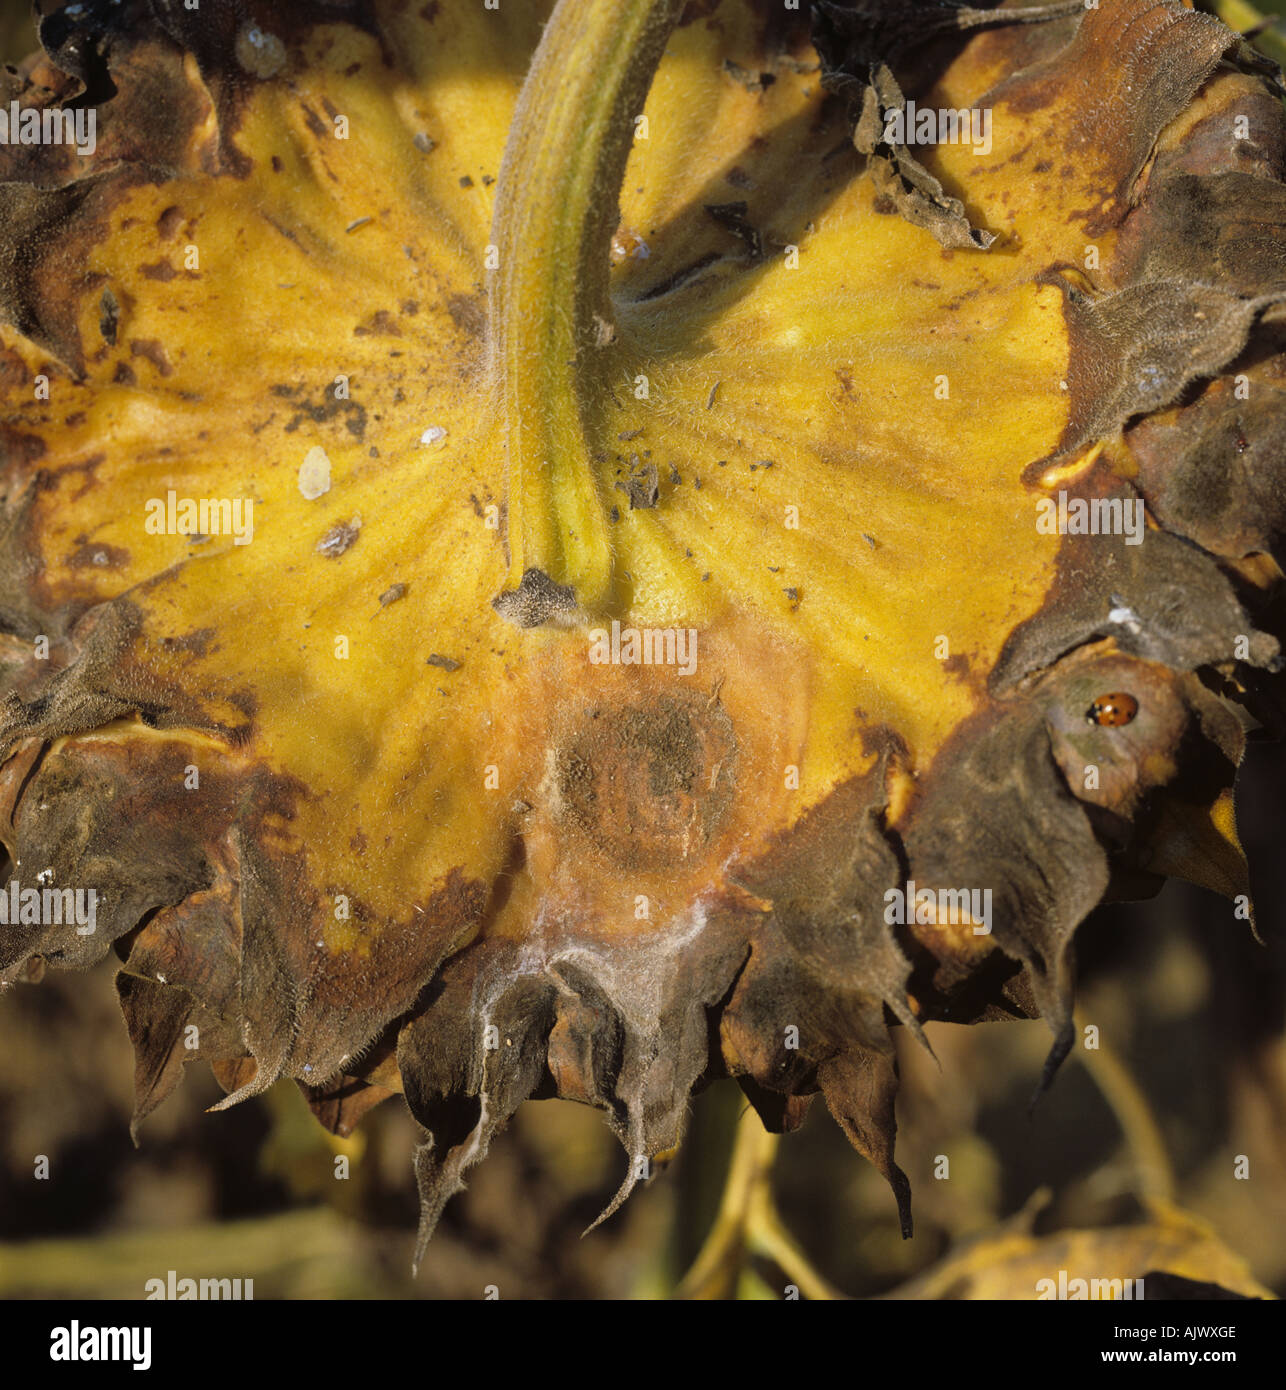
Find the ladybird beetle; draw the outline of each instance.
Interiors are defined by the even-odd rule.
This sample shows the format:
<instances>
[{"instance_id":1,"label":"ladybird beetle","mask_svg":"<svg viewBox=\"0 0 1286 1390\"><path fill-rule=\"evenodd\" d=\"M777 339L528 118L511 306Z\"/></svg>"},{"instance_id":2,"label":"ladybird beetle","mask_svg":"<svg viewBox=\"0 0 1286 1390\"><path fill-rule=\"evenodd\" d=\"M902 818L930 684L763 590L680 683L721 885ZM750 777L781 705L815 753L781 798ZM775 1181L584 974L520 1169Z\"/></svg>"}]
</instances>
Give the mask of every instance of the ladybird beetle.
<instances>
[{"instance_id":1,"label":"ladybird beetle","mask_svg":"<svg viewBox=\"0 0 1286 1390\"><path fill-rule=\"evenodd\" d=\"M1136 717L1138 710L1138 701L1129 693L1116 692L1101 695L1095 698L1087 714L1088 722L1101 726L1119 727L1129 723Z\"/></svg>"}]
</instances>

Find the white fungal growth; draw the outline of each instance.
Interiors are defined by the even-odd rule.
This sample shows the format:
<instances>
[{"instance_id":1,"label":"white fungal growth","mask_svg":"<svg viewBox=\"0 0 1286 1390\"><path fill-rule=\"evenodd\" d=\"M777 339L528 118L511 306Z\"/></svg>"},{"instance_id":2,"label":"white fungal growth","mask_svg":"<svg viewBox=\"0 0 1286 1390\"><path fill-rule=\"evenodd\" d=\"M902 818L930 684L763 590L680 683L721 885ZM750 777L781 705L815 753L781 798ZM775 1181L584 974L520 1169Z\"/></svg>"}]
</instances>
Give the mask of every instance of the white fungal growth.
<instances>
[{"instance_id":1,"label":"white fungal growth","mask_svg":"<svg viewBox=\"0 0 1286 1390\"><path fill-rule=\"evenodd\" d=\"M286 50L281 40L252 24L245 24L238 32L235 44L235 51L238 62L245 71L258 78L265 79L274 75L284 66L286 59Z\"/></svg>"},{"instance_id":2,"label":"white fungal growth","mask_svg":"<svg viewBox=\"0 0 1286 1390\"><path fill-rule=\"evenodd\" d=\"M1138 616L1129 606L1116 606L1109 611L1108 621L1115 625L1120 625L1132 630L1136 630L1142 625Z\"/></svg>"},{"instance_id":3,"label":"white fungal growth","mask_svg":"<svg viewBox=\"0 0 1286 1390\"><path fill-rule=\"evenodd\" d=\"M324 449L319 446L313 446L308 452L299 470L298 485L301 494L307 500L315 500L329 491L331 484L331 463Z\"/></svg>"},{"instance_id":4,"label":"white fungal growth","mask_svg":"<svg viewBox=\"0 0 1286 1390\"><path fill-rule=\"evenodd\" d=\"M425 446L442 448L448 433L444 427L435 425L429 427L421 434L419 442Z\"/></svg>"}]
</instances>

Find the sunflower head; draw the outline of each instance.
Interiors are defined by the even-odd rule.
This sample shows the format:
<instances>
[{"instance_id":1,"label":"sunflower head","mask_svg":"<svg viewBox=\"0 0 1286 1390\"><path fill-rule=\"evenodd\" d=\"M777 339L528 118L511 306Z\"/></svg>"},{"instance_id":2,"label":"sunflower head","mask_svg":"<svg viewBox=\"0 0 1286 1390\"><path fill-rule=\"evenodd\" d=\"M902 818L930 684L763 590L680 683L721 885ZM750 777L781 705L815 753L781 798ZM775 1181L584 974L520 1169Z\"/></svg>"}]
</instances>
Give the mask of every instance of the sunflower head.
<instances>
[{"instance_id":1,"label":"sunflower head","mask_svg":"<svg viewBox=\"0 0 1286 1390\"><path fill-rule=\"evenodd\" d=\"M909 1185L894 1161L895 1027L1043 1014L1055 1036L1048 1073L1070 1046L1074 929L1098 902L1182 874L1225 892L1250 914L1230 795L1247 725L1268 719L1283 508L1283 117L1274 79L1233 32L1173 0L974 10L954 5L559 0L557 5L249 3L208 12L137 2L46 17L42 53L6 77L10 142L0 147L0 385L4 393L0 646L6 685L0 823L12 862L0 940L5 982L120 955L119 999L137 1052L137 1122L202 1058L237 1102L289 1076L337 1133L398 1090L425 1129L417 1163L426 1240L446 1200L524 1099L559 1095L603 1108L629 1159L617 1201L680 1141L690 1095L717 1077L736 1077L769 1129L796 1127L815 1093L892 1184L909 1232ZM92 892L94 924L51 912Z\"/></svg>"}]
</instances>

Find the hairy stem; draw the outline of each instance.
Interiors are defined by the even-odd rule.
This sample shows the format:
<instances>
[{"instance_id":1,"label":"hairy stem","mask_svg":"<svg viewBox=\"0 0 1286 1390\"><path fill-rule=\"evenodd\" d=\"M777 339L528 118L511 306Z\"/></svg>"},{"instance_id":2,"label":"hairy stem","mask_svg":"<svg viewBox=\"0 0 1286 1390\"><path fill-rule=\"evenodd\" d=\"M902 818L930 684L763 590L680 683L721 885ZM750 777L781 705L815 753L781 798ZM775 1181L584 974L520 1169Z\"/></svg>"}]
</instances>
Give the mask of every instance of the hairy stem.
<instances>
[{"instance_id":1,"label":"hairy stem","mask_svg":"<svg viewBox=\"0 0 1286 1390\"><path fill-rule=\"evenodd\" d=\"M611 547L594 467L586 406L602 376L596 358L613 333L609 291L610 241L619 221L619 193L638 115L683 0L560 0L533 59L513 120L498 180L494 242L500 259L491 284L492 368L500 392L508 485L509 588L516 587L527 570L537 569L559 584L572 586L582 609L605 602L611 582Z\"/></svg>"}]
</instances>

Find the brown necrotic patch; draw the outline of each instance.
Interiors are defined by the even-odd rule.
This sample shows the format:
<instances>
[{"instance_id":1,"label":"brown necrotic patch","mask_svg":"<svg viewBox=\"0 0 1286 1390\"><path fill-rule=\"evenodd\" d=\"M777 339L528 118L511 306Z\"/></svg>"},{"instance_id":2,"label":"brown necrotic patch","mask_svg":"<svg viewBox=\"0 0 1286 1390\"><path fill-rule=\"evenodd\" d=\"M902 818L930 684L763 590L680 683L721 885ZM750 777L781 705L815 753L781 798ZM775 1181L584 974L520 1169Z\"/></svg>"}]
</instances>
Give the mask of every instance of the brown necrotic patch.
<instances>
[{"instance_id":1,"label":"brown necrotic patch","mask_svg":"<svg viewBox=\"0 0 1286 1390\"><path fill-rule=\"evenodd\" d=\"M348 398L337 398L331 390L326 390L316 404L307 400L305 387L286 384L274 384L271 389L273 395L291 401L294 412L284 427L286 433L294 433L306 419L317 425L326 423L341 417L349 434L360 441L365 437L367 418L365 407L359 402Z\"/></svg>"},{"instance_id":2,"label":"brown necrotic patch","mask_svg":"<svg viewBox=\"0 0 1286 1390\"><path fill-rule=\"evenodd\" d=\"M737 742L730 718L715 699L696 693L689 695L667 695L620 707L593 710L558 755L557 782L564 814L598 850L624 869L655 869L686 860L714 839L725 821L736 784Z\"/></svg>"},{"instance_id":3,"label":"brown necrotic patch","mask_svg":"<svg viewBox=\"0 0 1286 1390\"><path fill-rule=\"evenodd\" d=\"M129 564L129 551L110 545L87 542L80 545L66 560L70 568L83 568L91 566L122 568Z\"/></svg>"}]
</instances>

